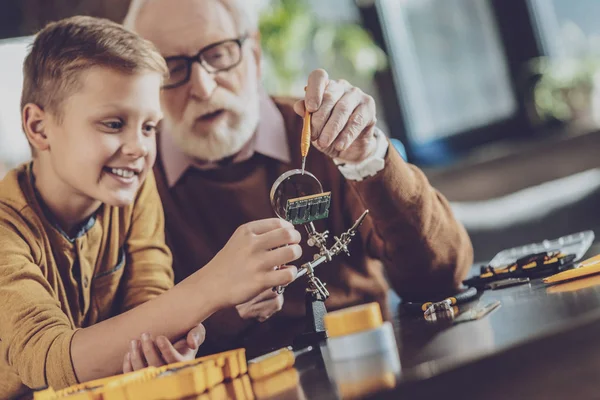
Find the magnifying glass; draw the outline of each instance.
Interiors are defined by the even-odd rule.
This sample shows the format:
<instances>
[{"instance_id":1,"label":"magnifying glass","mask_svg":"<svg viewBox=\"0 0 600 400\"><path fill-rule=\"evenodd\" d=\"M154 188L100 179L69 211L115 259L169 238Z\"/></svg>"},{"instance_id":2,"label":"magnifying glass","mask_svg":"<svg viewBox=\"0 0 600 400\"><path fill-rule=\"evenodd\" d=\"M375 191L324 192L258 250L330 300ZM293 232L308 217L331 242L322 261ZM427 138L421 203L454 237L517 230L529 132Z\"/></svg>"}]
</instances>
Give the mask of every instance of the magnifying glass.
<instances>
[{"instance_id":1,"label":"magnifying glass","mask_svg":"<svg viewBox=\"0 0 600 400\"><path fill-rule=\"evenodd\" d=\"M271 188L270 197L272 207L277 216L290 222L295 225L302 224L306 224L316 220L323 219L328 217L331 196L331 192L324 192L320 181L310 172L299 169L294 169L282 174L274 183Z\"/></svg>"},{"instance_id":2,"label":"magnifying glass","mask_svg":"<svg viewBox=\"0 0 600 400\"><path fill-rule=\"evenodd\" d=\"M286 172L277 179L272 186L270 194L270 198L272 207L277 216L290 222L295 225L303 224L309 235L308 244L312 246L316 244L321 247L325 245L327 234L319 234L316 230L312 222L318 219L322 219L328 216L330 201L330 192L324 193L321 183L312 173L299 169L295 169ZM273 290L279 294L283 293L283 287L277 287ZM299 274L304 275L305 269Z\"/></svg>"}]
</instances>

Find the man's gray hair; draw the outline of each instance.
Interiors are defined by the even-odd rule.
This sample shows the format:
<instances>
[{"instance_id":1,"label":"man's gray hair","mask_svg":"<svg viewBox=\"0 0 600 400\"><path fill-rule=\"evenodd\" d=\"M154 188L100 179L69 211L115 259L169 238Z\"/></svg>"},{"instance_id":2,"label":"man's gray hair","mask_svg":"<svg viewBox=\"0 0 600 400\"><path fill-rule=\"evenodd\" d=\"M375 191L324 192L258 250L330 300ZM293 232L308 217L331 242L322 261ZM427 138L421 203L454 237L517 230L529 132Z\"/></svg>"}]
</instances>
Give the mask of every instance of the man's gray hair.
<instances>
[{"instance_id":1,"label":"man's gray hair","mask_svg":"<svg viewBox=\"0 0 600 400\"><path fill-rule=\"evenodd\" d=\"M252 33L258 30L258 12L254 11L258 8L255 1L247 0L217 0L228 10L234 21L239 34L245 34ZM154 0L132 0L130 4L128 12L122 24L129 30L135 31L135 23L144 6L149 2ZM172 2L173 4L177 4L177 0Z\"/></svg>"}]
</instances>

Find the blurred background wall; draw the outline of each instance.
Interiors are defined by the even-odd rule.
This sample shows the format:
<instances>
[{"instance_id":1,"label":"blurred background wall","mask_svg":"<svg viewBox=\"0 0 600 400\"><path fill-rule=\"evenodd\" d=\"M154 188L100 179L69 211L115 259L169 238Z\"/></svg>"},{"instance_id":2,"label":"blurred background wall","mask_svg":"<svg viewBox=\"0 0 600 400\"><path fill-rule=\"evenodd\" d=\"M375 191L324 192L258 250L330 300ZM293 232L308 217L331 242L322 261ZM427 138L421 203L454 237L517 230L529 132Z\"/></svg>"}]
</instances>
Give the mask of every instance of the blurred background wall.
<instances>
[{"instance_id":1,"label":"blurred background wall","mask_svg":"<svg viewBox=\"0 0 600 400\"><path fill-rule=\"evenodd\" d=\"M504 248L552 238L587 229L596 229L600 224L600 165L597 155L600 144L600 23L600 2L596 0L252 0L259 11L264 58L264 85L271 94L301 96L308 72L322 66L335 78L344 78L376 97L381 128L404 145L409 161L423 168L434 186L449 199L458 218L465 224L473 241L477 260L485 261ZM28 159L29 150L20 128L19 101L21 86L21 64L32 35L47 22L76 14L100 16L120 22L128 9L128 0L0 0L0 176L4 170Z\"/></svg>"}]
</instances>

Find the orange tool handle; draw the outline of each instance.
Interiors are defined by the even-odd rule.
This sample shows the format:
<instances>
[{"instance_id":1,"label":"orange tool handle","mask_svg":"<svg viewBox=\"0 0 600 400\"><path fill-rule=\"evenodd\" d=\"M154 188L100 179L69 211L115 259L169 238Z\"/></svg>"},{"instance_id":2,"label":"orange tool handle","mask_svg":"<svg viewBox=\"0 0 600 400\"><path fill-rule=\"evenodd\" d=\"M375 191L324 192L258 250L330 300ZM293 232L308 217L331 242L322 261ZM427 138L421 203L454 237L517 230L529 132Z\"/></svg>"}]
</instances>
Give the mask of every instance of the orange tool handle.
<instances>
[{"instance_id":1,"label":"orange tool handle","mask_svg":"<svg viewBox=\"0 0 600 400\"><path fill-rule=\"evenodd\" d=\"M302 127L301 146L301 153L302 157L306 157L309 151L311 142L311 114L305 109L303 128Z\"/></svg>"}]
</instances>

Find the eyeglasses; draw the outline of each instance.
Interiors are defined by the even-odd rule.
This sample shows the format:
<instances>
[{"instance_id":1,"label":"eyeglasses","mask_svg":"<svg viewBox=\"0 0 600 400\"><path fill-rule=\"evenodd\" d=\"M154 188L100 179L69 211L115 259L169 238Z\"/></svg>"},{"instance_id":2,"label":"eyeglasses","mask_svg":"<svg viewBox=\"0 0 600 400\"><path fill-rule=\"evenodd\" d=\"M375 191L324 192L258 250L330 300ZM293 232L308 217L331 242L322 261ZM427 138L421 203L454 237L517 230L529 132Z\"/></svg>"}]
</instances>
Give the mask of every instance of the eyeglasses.
<instances>
[{"instance_id":1,"label":"eyeglasses","mask_svg":"<svg viewBox=\"0 0 600 400\"><path fill-rule=\"evenodd\" d=\"M202 49L193 57L183 56L175 56L165 58L169 72L169 76L165 81L163 85L163 89L171 89L182 85L189 81L193 63L198 62L207 72L212 74L231 69L241 63L242 55L241 47L248 36L243 36L239 38L221 41L207 46Z\"/></svg>"}]
</instances>

